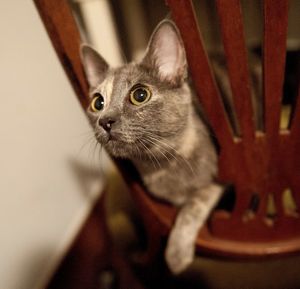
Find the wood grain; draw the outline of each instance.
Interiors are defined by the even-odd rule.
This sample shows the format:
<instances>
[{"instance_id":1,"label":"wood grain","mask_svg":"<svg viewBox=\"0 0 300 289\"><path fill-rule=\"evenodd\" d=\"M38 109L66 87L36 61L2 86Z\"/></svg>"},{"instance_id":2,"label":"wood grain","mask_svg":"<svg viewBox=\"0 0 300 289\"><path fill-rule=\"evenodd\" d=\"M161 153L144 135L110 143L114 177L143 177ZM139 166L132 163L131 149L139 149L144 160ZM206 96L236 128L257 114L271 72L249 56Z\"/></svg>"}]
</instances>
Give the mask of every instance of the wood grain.
<instances>
[{"instance_id":1,"label":"wood grain","mask_svg":"<svg viewBox=\"0 0 300 289\"><path fill-rule=\"evenodd\" d=\"M217 0L216 4L220 22L220 26L223 42L229 75L237 117L240 125L243 142L250 138L253 139L255 134L254 127L254 118L252 106L249 79L249 72L247 60L247 54L244 36L244 31L241 10L241 5L239 0Z\"/></svg>"},{"instance_id":2,"label":"wood grain","mask_svg":"<svg viewBox=\"0 0 300 289\"><path fill-rule=\"evenodd\" d=\"M167 2L170 8L172 15L172 17L176 23L181 33L182 38L185 45L189 67L199 98L201 104L203 105L205 113L214 132L223 146L232 145L233 141L233 136L225 111L210 65L202 40L201 33L198 27L193 8L192 1L181 1L169 0Z\"/></svg>"},{"instance_id":3,"label":"wood grain","mask_svg":"<svg viewBox=\"0 0 300 289\"><path fill-rule=\"evenodd\" d=\"M279 124L281 104L285 66L288 17L288 1L284 0L280 0L275 2L271 0L264 0L264 33L263 56L264 85L265 119L265 128L269 138L277 138L279 131Z\"/></svg>"},{"instance_id":4,"label":"wood grain","mask_svg":"<svg viewBox=\"0 0 300 289\"><path fill-rule=\"evenodd\" d=\"M88 88L80 58L79 50L81 42L80 35L75 21L67 1L59 1L55 0L51 1L47 0L33 0L37 8L56 52L74 90L83 108L86 108L88 104Z\"/></svg>"}]
</instances>

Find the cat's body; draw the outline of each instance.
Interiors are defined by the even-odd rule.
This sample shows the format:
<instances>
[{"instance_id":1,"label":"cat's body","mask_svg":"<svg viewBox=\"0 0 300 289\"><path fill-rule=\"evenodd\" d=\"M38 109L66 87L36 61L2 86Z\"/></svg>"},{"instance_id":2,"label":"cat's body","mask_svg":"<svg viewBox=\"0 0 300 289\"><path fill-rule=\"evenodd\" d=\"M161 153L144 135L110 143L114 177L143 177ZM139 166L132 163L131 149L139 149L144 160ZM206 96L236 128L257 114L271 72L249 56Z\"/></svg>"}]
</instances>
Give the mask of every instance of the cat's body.
<instances>
[{"instance_id":1,"label":"cat's body","mask_svg":"<svg viewBox=\"0 0 300 289\"><path fill-rule=\"evenodd\" d=\"M119 157L131 160L138 170L149 192L153 195L180 207L176 220L169 237L166 252L166 259L170 268L174 273L178 273L185 269L193 260L194 252L194 246L199 230L204 224L220 196L223 189L213 181L217 173L217 156L208 131L201 118L197 115L192 102L193 94L187 83L187 71L185 54L182 42L176 28L172 22L164 21L158 26L151 39L146 55L140 64L131 63L115 69L109 68L105 61L93 50L87 46L82 47L82 57L86 73L91 89L91 106L86 110L98 140L113 157Z\"/></svg>"}]
</instances>

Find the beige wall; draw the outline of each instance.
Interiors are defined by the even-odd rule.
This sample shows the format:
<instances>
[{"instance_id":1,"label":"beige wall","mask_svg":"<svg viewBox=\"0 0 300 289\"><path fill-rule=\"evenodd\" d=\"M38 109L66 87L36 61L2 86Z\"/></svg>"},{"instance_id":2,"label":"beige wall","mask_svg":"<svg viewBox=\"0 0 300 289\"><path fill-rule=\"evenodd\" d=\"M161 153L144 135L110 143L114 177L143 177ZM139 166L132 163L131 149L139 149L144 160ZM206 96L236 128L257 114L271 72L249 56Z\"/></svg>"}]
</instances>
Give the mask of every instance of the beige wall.
<instances>
[{"instance_id":1,"label":"beige wall","mask_svg":"<svg viewBox=\"0 0 300 289\"><path fill-rule=\"evenodd\" d=\"M75 160L88 166L99 162L93 158L94 146L87 145L82 148L88 141L92 135L86 119L65 76L43 27L32 1L28 0L1 0L0 5L0 33L1 37L0 60L0 195L0 289L28 289L39 288L56 263L61 253L88 211L93 198L87 191L81 189L70 162ZM109 23L102 29L109 29Z\"/></svg>"}]
</instances>

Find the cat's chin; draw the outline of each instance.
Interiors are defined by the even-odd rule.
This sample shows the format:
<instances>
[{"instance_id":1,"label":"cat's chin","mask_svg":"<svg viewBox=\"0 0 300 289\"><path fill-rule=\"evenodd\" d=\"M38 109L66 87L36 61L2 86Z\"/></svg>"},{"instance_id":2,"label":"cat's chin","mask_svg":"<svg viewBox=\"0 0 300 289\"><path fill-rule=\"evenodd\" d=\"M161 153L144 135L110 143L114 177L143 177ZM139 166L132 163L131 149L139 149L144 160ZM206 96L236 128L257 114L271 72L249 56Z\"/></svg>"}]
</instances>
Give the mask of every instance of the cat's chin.
<instances>
[{"instance_id":1,"label":"cat's chin","mask_svg":"<svg viewBox=\"0 0 300 289\"><path fill-rule=\"evenodd\" d=\"M131 158L131 157L134 153L133 144L131 143L126 142L118 137L118 135L112 134L103 134L99 136L98 135L97 140L105 149L112 157L121 158L127 158L125 159Z\"/></svg>"},{"instance_id":2,"label":"cat's chin","mask_svg":"<svg viewBox=\"0 0 300 289\"><path fill-rule=\"evenodd\" d=\"M117 158L121 158L130 159L134 157L135 153L132 144L127 143L125 142L117 141L113 139L111 139L105 143L104 146L104 147L108 153L112 156Z\"/></svg>"}]
</instances>

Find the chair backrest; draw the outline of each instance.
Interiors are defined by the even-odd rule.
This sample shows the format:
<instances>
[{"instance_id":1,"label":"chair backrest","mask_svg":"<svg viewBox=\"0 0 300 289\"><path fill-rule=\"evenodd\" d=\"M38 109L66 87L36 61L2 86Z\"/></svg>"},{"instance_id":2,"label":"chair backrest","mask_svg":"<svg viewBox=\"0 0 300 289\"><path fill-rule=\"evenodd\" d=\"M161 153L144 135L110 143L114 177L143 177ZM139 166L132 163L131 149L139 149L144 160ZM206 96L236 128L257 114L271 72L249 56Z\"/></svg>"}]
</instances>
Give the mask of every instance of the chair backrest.
<instances>
[{"instance_id":1,"label":"chair backrest","mask_svg":"<svg viewBox=\"0 0 300 289\"><path fill-rule=\"evenodd\" d=\"M285 66L288 18L288 1L284 0L277 1L267 0L263 1L263 88L264 128L262 132L257 132L255 128L249 81L249 73L240 0L216 0L216 4L222 38L235 109L241 133L239 137L234 136L227 120L224 108L213 77L207 56L201 38L201 33L197 26L191 1L180 1L168 0L172 15L181 33L186 49L192 76L201 102L221 146L219 161L220 177L222 181L231 183L235 186L236 200L233 211L229 214L216 214L210 225L210 232L214 238L227 241L239 242L235 248L232 243L232 253L254 255L284 253L300 249L300 220L297 210L300 205L300 158L298 152L300 141L300 105L296 105L288 129L280 130L281 101L282 97ZM289 191L296 206L291 212L284 198ZM272 199L274 207L272 215L267 209Z\"/></svg>"},{"instance_id":2,"label":"chair backrest","mask_svg":"<svg viewBox=\"0 0 300 289\"><path fill-rule=\"evenodd\" d=\"M234 184L236 199L232 212L216 211L207 226L199 233L198 244L203 252L232 257L257 257L290 253L300 251L300 219L298 213L300 206L300 154L296 151L300 149L300 104L295 105L288 128L282 131L279 127L285 65L288 18L288 0L264 0L263 9L264 24L263 43L263 89L264 129L260 132L255 130L254 115L251 100L251 93L241 6L240 0L216 0L216 4L234 103L234 107L240 128L240 136L235 136L230 126L201 37L201 33L196 21L192 0L166 0L172 16L180 31L185 45L190 70L198 95L210 124L220 145L219 168L221 181ZM37 6L56 51L82 105L86 108L88 88L80 61L79 52L80 37L71 13L66 1L54 0L34 0ZM142 188L131 165L126 162L117 162L129 185L146 223L162 235L167 234L173 222L176 213L174 208L151 198ZM284 197L288 191L295 207L289 208ZM273 203L273 213L267 208Z\"/></svg>"}]
</instances>

